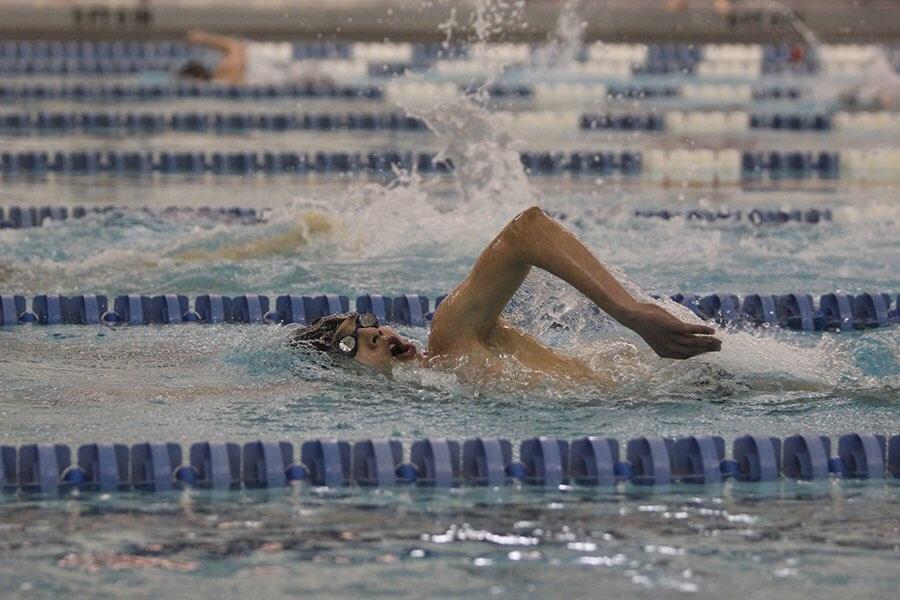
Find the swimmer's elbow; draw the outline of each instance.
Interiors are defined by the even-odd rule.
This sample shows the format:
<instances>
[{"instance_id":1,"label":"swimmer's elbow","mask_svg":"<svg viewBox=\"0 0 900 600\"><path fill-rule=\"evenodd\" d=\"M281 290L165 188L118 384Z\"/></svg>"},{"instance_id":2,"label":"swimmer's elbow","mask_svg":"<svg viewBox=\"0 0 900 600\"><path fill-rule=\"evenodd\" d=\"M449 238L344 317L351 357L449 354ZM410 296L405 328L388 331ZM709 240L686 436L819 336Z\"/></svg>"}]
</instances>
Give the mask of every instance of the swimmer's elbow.
<instances>
[{"instance_id":1,"label":"swimmer's elbow","mask_svg":"<svg viewBox=\"0 0 900 600\"><path fill-rule=\"evenodd\" d=\"M528 208L518 214L509 224L514 230L525 232L531 232L546 225L549 222L553 221L552 217L540 207L535 205Z\"/></svg>"}]
</instances>

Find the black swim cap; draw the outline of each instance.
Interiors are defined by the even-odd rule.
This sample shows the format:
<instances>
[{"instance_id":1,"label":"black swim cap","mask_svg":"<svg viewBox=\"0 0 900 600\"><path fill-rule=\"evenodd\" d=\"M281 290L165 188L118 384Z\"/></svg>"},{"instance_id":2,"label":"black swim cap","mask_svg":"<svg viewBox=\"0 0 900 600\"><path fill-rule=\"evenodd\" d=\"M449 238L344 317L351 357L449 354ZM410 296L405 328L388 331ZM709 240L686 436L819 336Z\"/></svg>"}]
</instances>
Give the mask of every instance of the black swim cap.
<instances>
[{"instance_id":1,"label":"black swim cap","mask_svg":"<svg viewBox=\"0 0 900 600\"><path fill-rule=\"evenodd\" d=\"M334 334L342 323L348 318L359 316L356 312L343 313L328 315L317 319L311 324L298 329L293 332L289 344L296 348L308 347L324 352L334 351Z\"/></svg>"},{"instance_id":2,"label":"black swim cap","mask_svg":"<svg viewBox=\"0 0 900 600\"><path fill-rule=\"evenodd\" d=\"M204 81L208 81L213 78L213 74L211 70L202 63L196 60L190 60L182 65L178 70L177 73L179 77L191 79L196 79Z\"/></svg>"}]
</instances>

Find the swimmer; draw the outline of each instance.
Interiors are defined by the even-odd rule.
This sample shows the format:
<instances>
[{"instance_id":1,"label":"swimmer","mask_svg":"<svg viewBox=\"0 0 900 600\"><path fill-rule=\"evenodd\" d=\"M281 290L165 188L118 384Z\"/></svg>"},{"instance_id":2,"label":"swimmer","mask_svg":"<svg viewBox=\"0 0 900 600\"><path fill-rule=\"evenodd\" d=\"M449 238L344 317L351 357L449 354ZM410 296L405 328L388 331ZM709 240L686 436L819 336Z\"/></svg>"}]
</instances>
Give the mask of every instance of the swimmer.
<instances>
[{"instance_id":1,"label":"swimmer","mask_svg":"<svg viewBox=\"0 0 900 600\"><path fill-rule=\"evenodd\" d=\"M370 367L383 374L390 375L395 365L406 363L449 367L466 377L479 380L503 373L512 362L544 377L599 383L597 375L581 358L562 355L545 346L532 336L514 327L501 318L501 313L533 267L545 270L573 286L618 322L636 332L662 358L685 359L707 352L721 350L721 341L713 336L714 329L708 326L683 322L655 304L639 302L630 295L581 241L540 208L531 207L514 218L483 251L469 274L441 303L433 317L427 351L421 354L414 344L389 327L379 325L374 315L351 313L325 317L292 333L291 346L311 348Z\"/></svg>"},{"instance_id":2,"label":"swimmer","mask_svg":"<svg viewBox=\"0 0 900 600\"><path fill-rule=\"evenodd\" d=\"M325 81L329 79L315 72L313 63L294 61L292 57L277 57L267 53L262 44L234 37L219 35L201 30L195 29L189 31L186 38L188 43L217 50L223 54L215 68L211 69L201 61L191 60L181 66L177 72L178 76L184 79L221 82L230 84L267 85L313 81Z\"/></svg>"},{"instance_id":3,"label":"swimmer","mask_svg":"<svg viewBox=\"0 0 900 600\"><path fill-rule=\"evenodd\" d=\"M842 107L860 110L892 110L900 105L900 76L890 63L884 49L880 49L868 63L860 70L851 83L840 90L837 95Z\"/></svg>"}]
</instances>

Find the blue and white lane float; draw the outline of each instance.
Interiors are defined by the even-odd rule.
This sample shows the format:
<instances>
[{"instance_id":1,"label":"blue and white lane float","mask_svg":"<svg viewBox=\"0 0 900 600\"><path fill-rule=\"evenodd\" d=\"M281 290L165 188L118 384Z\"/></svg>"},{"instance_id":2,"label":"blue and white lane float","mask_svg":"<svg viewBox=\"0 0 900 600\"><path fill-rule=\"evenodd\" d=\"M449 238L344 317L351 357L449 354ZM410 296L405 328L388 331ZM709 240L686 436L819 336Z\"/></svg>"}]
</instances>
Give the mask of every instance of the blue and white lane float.
<instances>
[{"instance_id":1,"label":"blue and white lane float","mask_svg":"<svg viewBox=\"0 0 900 600\"><path fill-rule=\"evenodd\" d=\"M508 439L477 437L460 442L437 437L412 441L408 456L400 439L368 439L352 442L335 439L315 439L299 443L299 457L291 441L253 441L242 444L205 440L190 445L186 457L180 444L172 442L145 442L133 444L91 443L80 445L74 454L66 444L44 443L15 446L0 445L0 492L53 495L81 492L147 491L162 492L187 488L228 490L289 487L296 483L335 488L411 485L447 489L463 485L496 487L518 484L555 488L566 485L614 488L623 482L645 486L664 487L671 484L718 485L727 480L765 484L783 480L861 479L887 482L900 477L900 436L853 432L839 437L835 455L829 436L796 433L783 439L764 435L745 435L733 440L731 457L726 459L725 440L720 436L638 437L627 441L623 458L617 439L591 435L570 441L554 437L536 437L520 442L517 460Z\"/></svg>"},{"instance_id":2,"label":"blue and white lane float","mask_svg":"<svg viewBox=\"0 0 900 600\"><path fill-rule=\"evenodd\" d=\"M0 135L21 136L39 135L56 136L76 134L99 135L147 135L171 132L230 135L261 131L267 132L312 131L323 133L334 131L389 131L411 133L430 131L423 120L396 112L297 113L289 112L202 112L104 111L84 112L64 111L0 112ZM626 112L591 113L556 111L524 111L511 114L513 130L524 135L543 132L567 133L605 131L687 134L740 134L758 130L789 132L807 131L820 133L837 132L867 134L900 132L900 113L880 112L845 112L813 114L784 112L710 111Z\"/></svg>"},{"instance_id":3,"label":"blue and white lane float","mask_svg":"<svg viewBox=\"0 0 900 600\"><path fill-rule=\"evenodd\" d=\"M460 92L472 92L477 86L444 82L424 82L389 80L382 85L355 84L302 83L283 85L230 85L203 83L129 83L111 84L62 83L0 84L0 104L24 103L42 101L97 102L140 102L197 98L254 102L282 99L384 101L394 101L415 96L419 101L447 99ZM492 101L516 101L528 105L581 105L602 100L650 100L681 99L706 103L734 104L761 101L791 101L805 96L804 90L795 86L764 84L755 85L718 83L666 84L646 82L537 83L532 85L496 84L488 86L484 90Z\"/></svg>"},{"instance_id":4,"label":"blue and white lane float","mask_svg":"<svg viewBox=\"0 0 900 600\"><path fill-rule=\"evenodd\" d=\"M598 42L584 46L565 69L569 72L584 75L624 77L648 75L677 75L682 77L754 79L764 75L787 73L806 75L819 72L852 75L886 51L878 45L825 45L815 54L795 55L790 44L610 44ZM442 44L416 44L400 42L366 43L269 42L255 44L254 52L278 61L310 61L357 65L367 75L392 74L405 71L432 71L444 77L458 77L483 74L483 61L488 60L516 68L532 68L541 46L521 43L493 43L477 56L470 56L466 45L446 46ZM9 41L0 45L0 73L8 75L121 75L158 70L170 71L189 58L212 57L209 51L180 41L144 42L111 41L101 42Z\"/></svg>"},{"instance_id":5,"label":"blue and white lane float","mask_svg":"<svg viewBox=\"0 0 900 600\"><path fill-rule=\"evenodd\" d=\"M563 151L521 151L520 158L526 174L531 176L612 177L672 185L696 183L724 185L762 181L801 181L813 179L879 183L900 181L900 149L821 151L796 150L742 151L734 149L662 150L651 149L644 151L619 150ZM449 173L453 168L452 160L437 160L435 152L390 150L363 152L326 151L316 152L257 151L161 152L115 151L25 151L0 153L0 175L7 178L44 176L52 174L72 175L147 176L152 174L197 176L202 175L369 175L382 178L395 177L397 169L428 174Z\"/></svg>"},{"instance_id":6,"label":"blue and white lane float","mask_svg":"<svg viewBox=\"0 0 900 600\"><path fill-rule=\"evenodd\" d=\"M47 325L165 325L186 323L307 324L322 316L347 312L351 309L351 297L335 294L302 295L281 293L272 300L268 295L252 294L235 295L200 294L191 301L185 294L161 294L157 295L125 294L110 298L101 294L81 294L72 296L42 294L29 298L15 294L0 294L0 326L11 327L28 324ZM886 327L900 323L900 296L882 292L856 294L832 293L820 295L816 304L811 294L750 294L743 296L723 293L700 296L692 294L674 294L671 299L690 309L700 318L730 327L778 327L805 332L826 331L854 331ZM426 326L433 314L429 297L419 294L392 295L366 294L355 298L353 305L356 311L374 314L380 320L410 326ZM435 311L445 296L437 296L433 304Z\"/></svg>"},{"instance_id":7,"label":"blue and white lane float","mask_svg":"<svg viewBox=\"0 0 900 600\"><path fill-rule=\"evenodd\" d=\"M216 220L236 224L255 224L266 221L267 208L221 207L167 207L162 209L138 208L122 206L97 206L93 207L75 206L0 206L0 229L21 229L44 226L49 223L80 219L90 215L102 215L112 213L125 213L136 211L162 218L189 216ZM745 221L758 226L779 225L796 223L809 224L828 223L832 221L832 210L825 208L817 208L788 210L763 208L710 210L697 208L683 211L672 209L636 209L633 214L638 218L655 218L663 220L682 219L687 221L708 223L717 222L737 223ZM552 212L555 217L565 221L568 217L567 212Z\"/></svg>"},{"instance_id":8,"label":"blue and white lane float","mask_svg":"<svg viewBox=\"0 0 900 600\"><path fill-rule=\"evenodd\" d=\"M520 152L520 157L526 173L532 176L618 176L660 183L694 182L727 184L764 179L773 180L840 179L854 181L893 181L900 178L900 150L844 151L797 151L743 152L737 150L601 151ZM274 175L352 174L394 177L396 169L429 174L449 173L452 169L452 160L437 160L434 152L392 151L350 152L286 152L246 151L176 152L24 151L0 153L0 174L5 177L28 177L52 174L77 175L101 174L134 176L157 174L192 175Z\"/></svg>"}]
</instances>

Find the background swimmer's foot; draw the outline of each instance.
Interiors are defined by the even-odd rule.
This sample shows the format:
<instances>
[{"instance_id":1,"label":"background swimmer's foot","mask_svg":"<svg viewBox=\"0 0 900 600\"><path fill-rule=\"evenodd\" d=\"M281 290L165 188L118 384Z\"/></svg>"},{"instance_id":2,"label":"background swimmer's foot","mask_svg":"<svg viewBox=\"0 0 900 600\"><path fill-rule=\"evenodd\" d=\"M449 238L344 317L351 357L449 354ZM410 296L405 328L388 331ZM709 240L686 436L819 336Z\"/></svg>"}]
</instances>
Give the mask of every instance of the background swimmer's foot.
<instances>
[{"instance_id":1,"label":"background swimmer's foot","mask_svg":"<svg viewBox=\"0 0 900 600\"><path fill-rule=\"evenodd\" d=\"M213 249L205 249L199 248L180 251L169 255L172 259L184 261L208 261L221 259L238 261L280 255L289 255L310 244L313 238L325 236L332 233L336 228L335 217L316 211L306 211L299 216L298 222L285 232L267 237L234 244L225 244ZM261 228L262 233L268 233L269 229Z\"/></svg>"}]
</instances>

